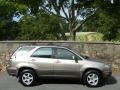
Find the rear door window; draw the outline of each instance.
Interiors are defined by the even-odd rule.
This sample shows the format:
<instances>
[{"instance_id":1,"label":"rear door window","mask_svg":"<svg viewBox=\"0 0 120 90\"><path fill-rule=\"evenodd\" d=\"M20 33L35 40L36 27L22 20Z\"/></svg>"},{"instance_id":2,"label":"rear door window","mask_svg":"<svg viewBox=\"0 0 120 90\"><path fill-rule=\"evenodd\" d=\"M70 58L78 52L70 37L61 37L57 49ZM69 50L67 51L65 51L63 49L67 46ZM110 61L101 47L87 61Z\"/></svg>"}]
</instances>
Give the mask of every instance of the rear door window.
<instances>
[{"instance_id":1,"label":"rear door window","mask_svg":"<svg viewBox=\"0 0 120 90\"><path fill-rule=\"evenodd\" d=\"M35 51L31 56L32 57L47 58L52 58L52 48L46 47L42 47L44 48L40 48Z\"/></svg>"}]
</instances>

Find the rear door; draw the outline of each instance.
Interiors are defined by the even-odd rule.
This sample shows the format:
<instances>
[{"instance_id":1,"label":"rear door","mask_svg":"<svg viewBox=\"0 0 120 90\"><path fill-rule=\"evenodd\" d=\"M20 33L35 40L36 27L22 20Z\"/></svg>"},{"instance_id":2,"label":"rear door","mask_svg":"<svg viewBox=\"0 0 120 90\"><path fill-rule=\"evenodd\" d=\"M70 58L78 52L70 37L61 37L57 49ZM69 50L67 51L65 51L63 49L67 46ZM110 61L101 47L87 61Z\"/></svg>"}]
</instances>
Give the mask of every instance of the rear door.
<instances>
[{"instance_id":1,"label":"rear door","mask_svg":"<svg viewBox=\"0 0 120 90\"><path fill-rule=\"evenodd\" d=\"M37 70L40 76L43 76L41 75L46 76L53 75L53 65L55 61L54 62L53 55L53 51L51 47L40 47L42 48L38 48L31 56L31 60L29 61L37 67Z\"/></svg>"}]
</instances>

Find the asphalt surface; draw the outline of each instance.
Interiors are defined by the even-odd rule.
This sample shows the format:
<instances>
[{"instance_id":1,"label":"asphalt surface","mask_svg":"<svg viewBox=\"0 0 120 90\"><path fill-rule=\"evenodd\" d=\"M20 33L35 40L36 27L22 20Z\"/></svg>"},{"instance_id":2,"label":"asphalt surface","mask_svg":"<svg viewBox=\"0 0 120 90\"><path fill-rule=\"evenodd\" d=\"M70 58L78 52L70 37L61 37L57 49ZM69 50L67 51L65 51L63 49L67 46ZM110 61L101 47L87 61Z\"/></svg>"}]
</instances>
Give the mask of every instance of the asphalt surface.
<instances>
[{"instance_id":1,"label":"asphalt surface","mask_svg":"<svg viewBox=\"0 0 120 90\"><path fill-rule=\"evenodd\" d=\"M30 87L26 87L20 84L15 77L10 76L6 74L0 74L0 90L120 90L120 76L113 76L109 78L106 82L106 84L100 87L94 88L90 88L84 85L80 84L79 80L69 79L43 79L39 81L37 85ZM41 82L43 83L40 83Z\"/></svg>"}]
</instances>

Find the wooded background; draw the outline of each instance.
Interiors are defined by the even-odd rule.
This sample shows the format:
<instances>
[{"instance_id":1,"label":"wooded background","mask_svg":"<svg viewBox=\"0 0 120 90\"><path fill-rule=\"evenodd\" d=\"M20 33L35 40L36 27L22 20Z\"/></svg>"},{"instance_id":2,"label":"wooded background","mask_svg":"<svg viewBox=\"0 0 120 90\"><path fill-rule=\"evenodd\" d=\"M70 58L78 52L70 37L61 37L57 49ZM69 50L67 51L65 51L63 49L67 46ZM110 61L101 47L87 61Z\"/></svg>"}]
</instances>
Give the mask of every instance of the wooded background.
<instances>
[{"instance_id":1,"label":"wooded background","mask_svg":"<svg viewBox=\"0 0 120 90\"><path fill-rule=\"evenodd\" d=\"M0 40L76 40L76 32L95 32L102 33L103 35L103 40L114 41L120 41L120 0L0 0ZM65 33L70 33L70 34L69 38L67 38Z\"/></svg>"}]
</instances>

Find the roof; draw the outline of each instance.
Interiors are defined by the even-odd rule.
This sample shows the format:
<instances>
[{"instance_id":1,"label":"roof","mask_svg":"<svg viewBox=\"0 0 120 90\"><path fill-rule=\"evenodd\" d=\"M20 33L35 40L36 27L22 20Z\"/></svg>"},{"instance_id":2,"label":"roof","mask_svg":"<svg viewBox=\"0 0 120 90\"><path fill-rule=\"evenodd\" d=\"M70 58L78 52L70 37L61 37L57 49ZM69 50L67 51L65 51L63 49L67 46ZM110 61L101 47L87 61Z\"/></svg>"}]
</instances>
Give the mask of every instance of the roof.
<instances>
[{"instance_id":1,"label":"roof","mask_svg":"<svg viewBox=\"0 0 120 90\"><path fill-rule=\"evenodd\" d=\"M48 46L36 46L32 45L34 46L20 46L23 47L39 47L37 48L42 47L57 47L61 48L65 48L67 47L57 46L50 46L52 45Z\"/></svg>"}]
</instances>

